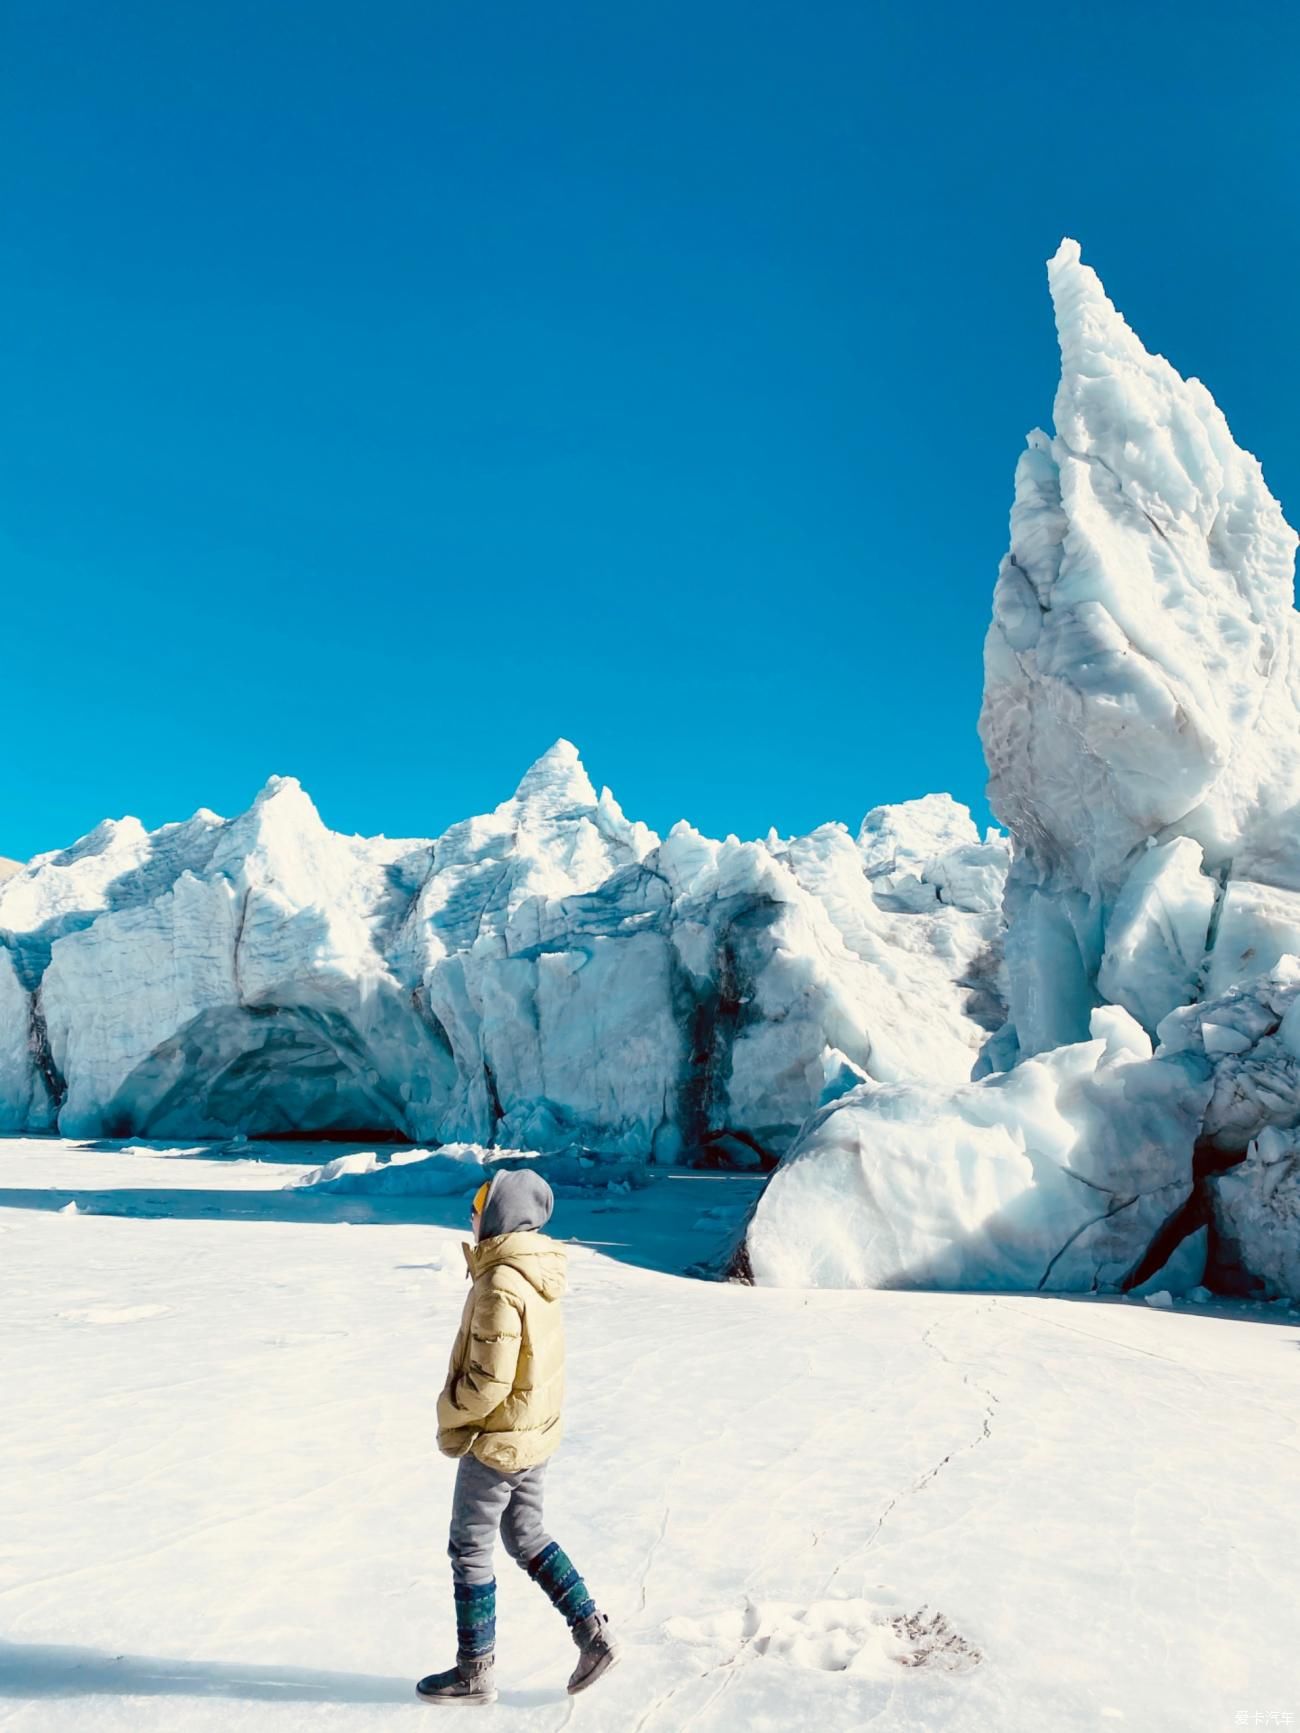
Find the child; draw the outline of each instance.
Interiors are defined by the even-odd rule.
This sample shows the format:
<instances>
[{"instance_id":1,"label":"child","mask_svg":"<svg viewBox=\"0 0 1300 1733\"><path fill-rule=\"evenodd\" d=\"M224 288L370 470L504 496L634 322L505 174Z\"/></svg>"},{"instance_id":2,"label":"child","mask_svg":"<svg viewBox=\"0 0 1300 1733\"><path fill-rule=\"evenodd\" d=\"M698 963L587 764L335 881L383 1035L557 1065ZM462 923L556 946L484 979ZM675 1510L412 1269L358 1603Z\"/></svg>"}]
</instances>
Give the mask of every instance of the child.
<instances>
[{"instance_id":1,"label":"child","mask_svg":"<svg viewBox=\"0 0 1300 1733\"><path fill-rule=\"evenodd\" d=\"M476 1193L471 1214L476 1244L463 1246L472 1281L437 1410L439 1449L458 1460L448 1551L452 1562L458 1641L456 1667L420 1680L416 1691L427 1702L452 1705L488 1704L496 1700L493 1676L495 1635L494 1541L499 1527L507 1552L539 1583L566 1618L581 1654L567 1687L571 1694L589 1687L620 1658L618 1645L575 1568L541 1525L545 1463L560 1442L564 1351L560 1300L566 1288L564 1250L539 1231L551 1217L554 1194L540 1175L523 1169L500 1171Z\"/></svg>"}]
</instances>

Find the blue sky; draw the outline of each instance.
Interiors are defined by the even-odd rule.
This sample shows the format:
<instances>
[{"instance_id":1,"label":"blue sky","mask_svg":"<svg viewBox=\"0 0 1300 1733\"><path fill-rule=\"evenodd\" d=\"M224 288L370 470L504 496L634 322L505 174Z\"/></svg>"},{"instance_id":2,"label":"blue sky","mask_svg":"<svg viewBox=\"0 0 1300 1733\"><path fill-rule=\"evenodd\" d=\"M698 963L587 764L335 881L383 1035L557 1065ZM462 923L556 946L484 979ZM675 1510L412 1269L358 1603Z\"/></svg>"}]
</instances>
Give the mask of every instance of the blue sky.
<instances>
[{"instance_id":1,"label":"blue sky","mask_svg":"<svg viewBox=\"0 0 1300 1733\"><path fill-rule=\"evenodd\" d=\"M271 771L298 775L337 829L428 835L507 796L531 759L565 734L630 813L662 828L683 815L713 834L797 830L940 787L982 807L981 646L1023 433L1050 416L1056 361L1043 261L1070 232L1145 340L1208 383L1295 522L1300 515L1298 8L1285 4L1006 5L580 4L148 4L15 0L0 59L0 555L7 581L0 855L61 846L108 813L162 820L244 807Z\"/></svg>"}]
</instances>

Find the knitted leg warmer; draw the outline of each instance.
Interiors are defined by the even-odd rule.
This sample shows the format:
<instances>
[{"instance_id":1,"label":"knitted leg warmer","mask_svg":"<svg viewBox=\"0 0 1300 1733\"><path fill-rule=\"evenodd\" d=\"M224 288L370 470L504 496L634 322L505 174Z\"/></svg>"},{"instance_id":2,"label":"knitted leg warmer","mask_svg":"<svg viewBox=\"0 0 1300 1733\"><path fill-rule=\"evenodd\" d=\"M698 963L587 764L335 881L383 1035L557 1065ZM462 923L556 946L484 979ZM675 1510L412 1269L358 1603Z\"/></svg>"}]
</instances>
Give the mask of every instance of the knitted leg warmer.
<instances>
[{"instance_id":1,"label":"knitted leg warmer","mask_svg":"<svg viewBox=\"0 0 1300 1733\"><path fill-rule=\"evenodd\" d=\"M553 1540L527 1564L528 1575L541 1586L572 1628L580 1620L591 1617L595 1611L595 1605L582 1578L568 1557Z\"/></svg>"},{"instance_id":2,"label":"knitted leg warmer","mask_svg":"<svg viewBox=\"0 0 1300 1733\"><path fill-rule=\"evenodd\" d=\"M481 1585L454 1584L454 1590L459 1656L463 1659L475 1659L493 1654L495 1646L495 1615L496 1585L494 1581Z\"/></svg>"}]
</instances>

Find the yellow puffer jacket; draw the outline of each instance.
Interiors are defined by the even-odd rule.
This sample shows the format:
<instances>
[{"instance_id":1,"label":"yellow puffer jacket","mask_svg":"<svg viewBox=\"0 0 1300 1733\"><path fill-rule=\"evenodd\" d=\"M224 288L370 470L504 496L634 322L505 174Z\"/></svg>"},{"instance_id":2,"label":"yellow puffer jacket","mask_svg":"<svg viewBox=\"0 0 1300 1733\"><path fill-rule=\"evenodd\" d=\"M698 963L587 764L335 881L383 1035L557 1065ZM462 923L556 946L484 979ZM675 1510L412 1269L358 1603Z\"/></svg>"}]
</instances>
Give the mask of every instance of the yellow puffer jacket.
<instances>
[{"instance_id":1,"label":"yellow puffer jacket","mask_svg":"<svg viewBox=\"0 0 1300 1733\"><path fill-rule=\"evenodd\" d=\"M471 1451L484 1464L506 1474L544 1462L560 1443L565 1354L561 1302L566 1286L564 1249L540 1232L514 1230L463 1248L473 1281L450 1358L447 1379L437 1407L439 1449L446 1455L457 1458Z\"/></svg>"}]
</instances>

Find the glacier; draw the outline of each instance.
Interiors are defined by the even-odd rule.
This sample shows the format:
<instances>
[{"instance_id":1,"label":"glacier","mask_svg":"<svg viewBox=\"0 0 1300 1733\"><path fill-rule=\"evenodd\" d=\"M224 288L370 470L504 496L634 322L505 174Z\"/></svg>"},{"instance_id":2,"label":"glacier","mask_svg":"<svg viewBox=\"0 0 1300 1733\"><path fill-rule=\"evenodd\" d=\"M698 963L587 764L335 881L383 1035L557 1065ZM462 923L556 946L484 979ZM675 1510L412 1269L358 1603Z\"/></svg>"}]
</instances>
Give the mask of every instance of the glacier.
<instances>
[{"instance_id":1,"label":"glacier","mask_svg":"<svg viewBox=\"0 0 1300 1733\"><path fill-rule=\"evenodd\" d=\"M966 1077L991 1029L1004 1019L999 910L1009 848L945 796L871 812L859 837L832 823L803 838L713 841L681 822L664 839L626 817L607 789L597 795L572 744L559 742L530 768L509 801L430 840L343 837L329 830L296 780L273 777L244 814L228 821L207 810L149 833L134 819L107 821L69 849L35 858L0 887L0 1125L84 1138L344 1135L562 1152L580 1148L662 1162L771 1168L821 1101L868 1078Z\"/></svg>"},{"instance_id":2,"label":"glacier","mask_svg":"<svg viewBox=\"0 0 1300 1733\"><path fill-rule=\"evenodd\" d=\"M1300 1293L1300 688L1293 530L1206 388L1145 348L1068 239L1047 267L1062 360L1052 433L1031 431L1016 469L1008 549L994 587L980 722L992 808L1003 829L980 834L968 810L943 793L869 810L856 833L830 822L804 836L712 840L682 821L661 838L592 784L573 745L560 740L530 768L509 800L430 839L347 838L329 830L296 780L274 776L241 816L206 811L150 832L133 819L107 820L74 845L0 874L0 1129L92 1139L332 1136L418 1145L403 1162L360 1159L312 1180L325 1188L412 1192L465 1184L469 1159L603 1160L620 1185L645 1164L748 1169L768 1178L718 1268L766 1285L1179 1292L1201 1287L1274 1297Z\"/></svg>"},{"instance_id":3,"label":"glacier","mask_svg":"<svg viewBox=\"0 0 1300 1733\"><path fill-rule=\"evenodd\" d=\"M1013 840L1004 898L1008 1022L987 1045L973 1082L865 1080L810 1118L757 1203L735 1266L760 1283L1137 1291L1173 1258L1187 1287L1207 1278L1230 1291L1296 1294L1300 1089L1300 710L1293 530L1205 387L1144 348L1068 239L1048 266L1062 361L1052 433L1032 431L1016 471L1010 545L995 586L980 723L993 810Z\"/></svg>"}]
</instances>

